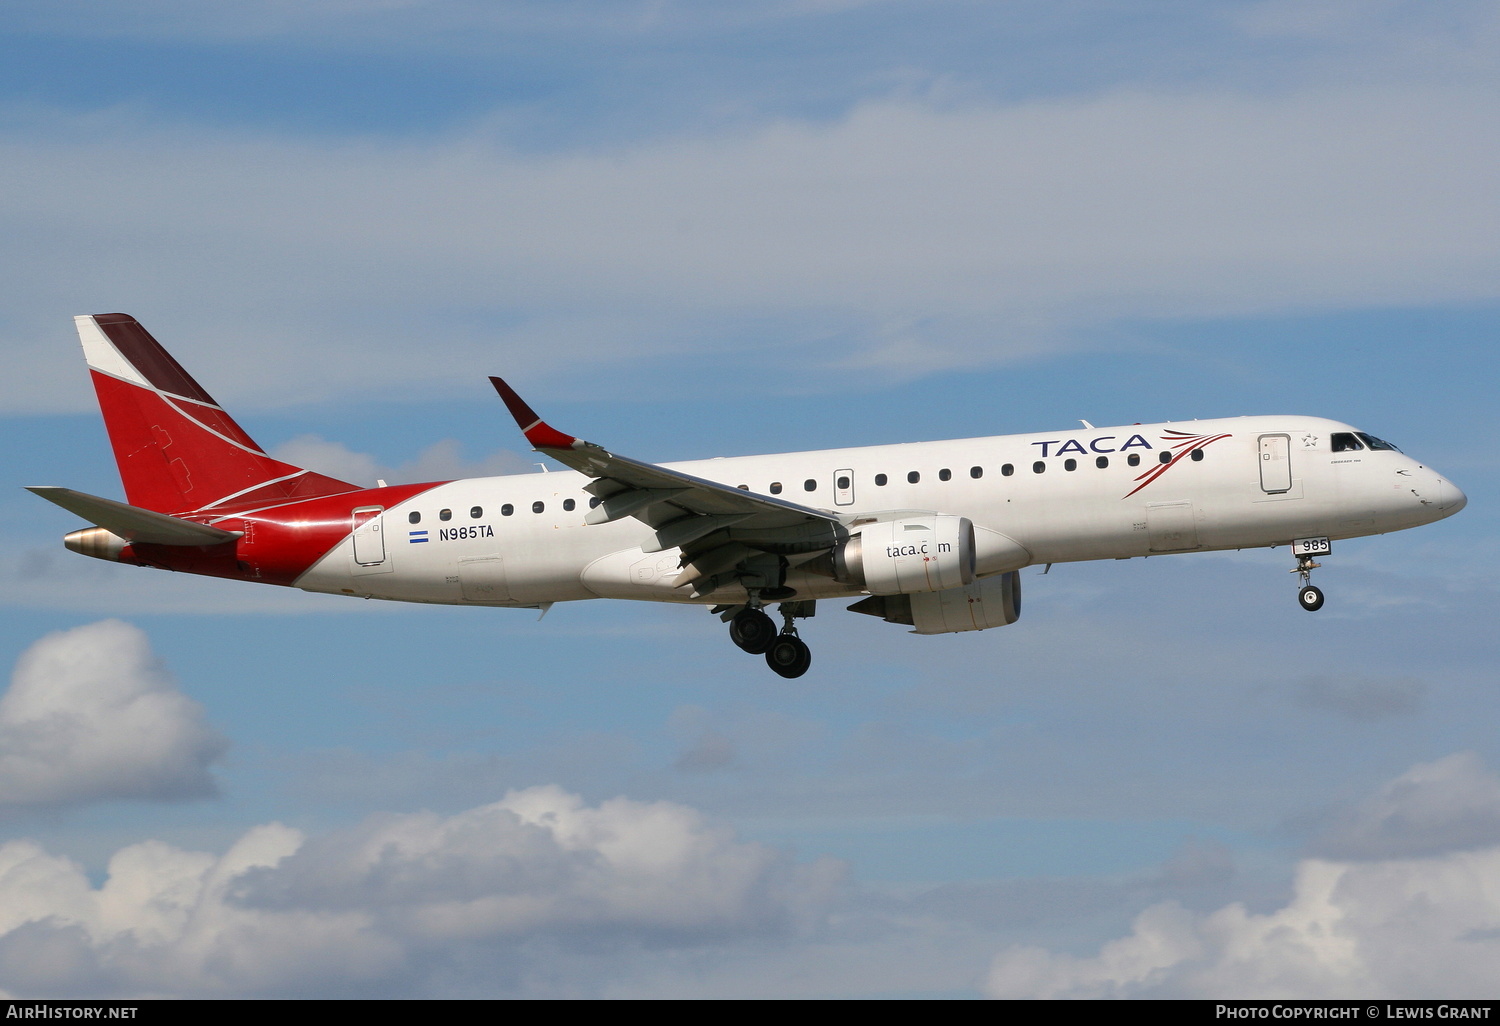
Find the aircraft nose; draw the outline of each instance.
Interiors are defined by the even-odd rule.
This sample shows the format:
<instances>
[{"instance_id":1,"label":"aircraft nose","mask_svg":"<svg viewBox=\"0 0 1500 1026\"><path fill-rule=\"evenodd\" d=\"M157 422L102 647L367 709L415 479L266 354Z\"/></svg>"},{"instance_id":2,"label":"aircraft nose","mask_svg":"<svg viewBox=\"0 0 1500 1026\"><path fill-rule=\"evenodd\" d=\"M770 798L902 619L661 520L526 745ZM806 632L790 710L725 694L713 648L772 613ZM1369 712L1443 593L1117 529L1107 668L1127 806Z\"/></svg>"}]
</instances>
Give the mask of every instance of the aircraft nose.
<instances>
[{"instance_id":1,"label":"aircraft nose","mask_svg":"<svg viewBox=\"0 0 1500 1026\"><path fill-rule=\"evenodd\" d=\"M1439 509L1447 514L1455 513L1467 506L1467 497L1465 493L1450 481L1440 476L1439 499Z\"/></svg>"}]
</instances>

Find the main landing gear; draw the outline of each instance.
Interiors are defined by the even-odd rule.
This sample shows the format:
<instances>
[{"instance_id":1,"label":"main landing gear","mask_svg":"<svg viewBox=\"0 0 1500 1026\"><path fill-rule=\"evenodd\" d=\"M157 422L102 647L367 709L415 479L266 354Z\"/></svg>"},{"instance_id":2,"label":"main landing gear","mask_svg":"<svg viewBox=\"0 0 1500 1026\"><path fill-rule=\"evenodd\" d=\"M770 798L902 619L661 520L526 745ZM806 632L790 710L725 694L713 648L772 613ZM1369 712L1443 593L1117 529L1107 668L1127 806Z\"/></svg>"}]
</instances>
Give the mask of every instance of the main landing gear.
<instances>
[{"instance_id":1,"label":"main landing gear","mask_svg":"<svg viewBox=\"0 0 1500 1026\"><path fill-rule=\"evenodd\" d=\"M804 674L810 666L811 654L807 645L794 633L787 633L792 629L789 623L787 628L777 637L765 654L768 666L775 672L785 678L796 678Z\"/></svg>"},{"instance_id":2,"label":"main landing gear","mask_svg":"<svg viewBox=\"0 0 1500 1026\"><path fill-rule=\"evenodd\" d=\"M798 636L794 623L796 618L813 615L813 601L784 602L778 607L785 623L778 634L771 617L757 605L734 607L721 607L715 610L728 618L731 640L741 649L752 654L764 654L768 666L777 674L786 678L800 677L810 668L811 656L809 648Z\"/></svg>"},{"instance_id":3,"label":"main landing gear","mask_svg":"<svg viewBox=\"0 0 1500 1026\"><path fill-rule=\"evenodd\" d=\"M750 654L763 654L771 647L777 636L775 624L769 615L757 608L744 607L741 611L735 614L728 624L731 640L740 648Z\"/></svg>"},{"instance_id":4,"label":"main landing gear","mask_svg":"<svg viewBox=\"0 0 1500 1026\"><path fill-rule=\"evenodd\" d=\"M1303 554L1298 557L1298 565L1290 571L1299 575L1301 582L1298 593L1298 600L1302 607L1310 612L1320 609L1324 603L1323 591L1309 582L1312 569L1318 568L1322 565L1314 561L1311 555Z\"/></svg>"}]
</instances>

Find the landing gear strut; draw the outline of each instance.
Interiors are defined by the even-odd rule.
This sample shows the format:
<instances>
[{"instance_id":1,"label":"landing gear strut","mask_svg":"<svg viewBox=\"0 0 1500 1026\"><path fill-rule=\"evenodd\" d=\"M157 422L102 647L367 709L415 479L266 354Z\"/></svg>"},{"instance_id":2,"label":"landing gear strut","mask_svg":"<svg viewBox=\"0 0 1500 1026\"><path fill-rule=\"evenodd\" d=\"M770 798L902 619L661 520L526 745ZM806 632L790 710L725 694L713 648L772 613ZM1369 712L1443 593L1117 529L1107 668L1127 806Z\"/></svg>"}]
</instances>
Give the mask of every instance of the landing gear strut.
<instances>
[{"instance_id":1,"label":"landing gear strut","mask_svg":"<svg viewBox=\"0 0 1500 1026\"><path fill-rule=\"evenodd\" d=\"M810 650L797 634L794 621L798 614L810 616L811 603L782 602L779 609L785 621L781 632L765 653L768 666L776 673L785 678L796 678L804 674L810 666L811 660Z\"/></svg>"},{"instance_id":2,"label":"landing gear strut","mask_svg":"<svg viewBox=\"0 0 1500 1026\"><path fill-rule=\"evenodd\" d=\"M1298 600L1302 607L1309 611L1316 611L1324 605L1324 596L1321 590L1309 582L1312 569L1318 568L1322 565L1314 561L1311 555L1304 554L1298 556L1298 565L1291 572L1298 574L1301 582L1298 593Z\"/></svg>"}]
</instances>

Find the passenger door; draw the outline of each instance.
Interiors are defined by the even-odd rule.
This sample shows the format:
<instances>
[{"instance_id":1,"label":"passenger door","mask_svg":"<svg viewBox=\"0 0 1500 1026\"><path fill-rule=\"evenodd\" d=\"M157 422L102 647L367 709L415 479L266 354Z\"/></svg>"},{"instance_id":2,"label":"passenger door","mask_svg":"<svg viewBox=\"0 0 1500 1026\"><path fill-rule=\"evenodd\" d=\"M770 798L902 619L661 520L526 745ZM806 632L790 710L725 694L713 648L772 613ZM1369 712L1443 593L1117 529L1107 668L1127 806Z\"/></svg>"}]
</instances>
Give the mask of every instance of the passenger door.
<instances>
[{"instance_id":1,"label":"passenger door","mask_svg":"<svg viewBox=\"0 0 1500 1026\"><path fill-rule=\"evenodd\" d=\"M1262 490L1268 494L1277 494L1291 491L1292 479L1289 454L1289 434L1266 434L1259 437L1260 477Z\"/></svg>"}]
</instances>

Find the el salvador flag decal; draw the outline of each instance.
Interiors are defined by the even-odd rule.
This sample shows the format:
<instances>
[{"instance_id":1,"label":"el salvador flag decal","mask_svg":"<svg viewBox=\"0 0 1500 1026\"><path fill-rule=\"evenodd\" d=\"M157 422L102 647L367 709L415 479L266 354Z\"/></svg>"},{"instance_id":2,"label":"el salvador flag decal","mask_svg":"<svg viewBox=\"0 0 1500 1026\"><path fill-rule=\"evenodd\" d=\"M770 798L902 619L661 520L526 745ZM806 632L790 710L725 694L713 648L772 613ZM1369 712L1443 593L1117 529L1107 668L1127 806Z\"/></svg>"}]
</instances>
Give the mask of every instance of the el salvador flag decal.
<instances>
[{"instance_id":1,"label":"el salvador flag decal","mask_svg":"<svg viewBox=\"0 0 1500 1026\"><path fill-rule=\"evenodd\" d=\"M428 530L414 530L409 532L409 543L425 543L429 540L427 536Z\"/></svg>"}]
</instances>

